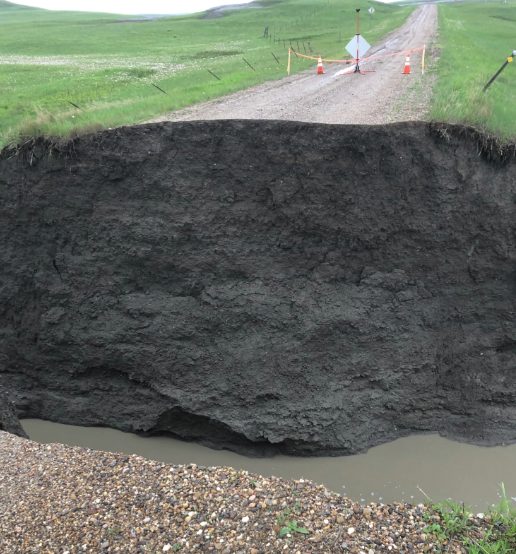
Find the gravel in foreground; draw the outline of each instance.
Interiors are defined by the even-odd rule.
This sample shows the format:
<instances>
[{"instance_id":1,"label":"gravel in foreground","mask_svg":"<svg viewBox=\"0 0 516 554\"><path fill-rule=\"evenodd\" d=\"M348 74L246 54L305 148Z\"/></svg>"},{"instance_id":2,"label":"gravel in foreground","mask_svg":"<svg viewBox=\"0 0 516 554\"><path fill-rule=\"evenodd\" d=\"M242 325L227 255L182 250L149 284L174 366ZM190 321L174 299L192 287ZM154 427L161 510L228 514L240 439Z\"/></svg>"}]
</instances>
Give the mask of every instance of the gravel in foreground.
<instances>
[{"instance_id":1,"label":"gravel in foreground","mask_svg":"<svg viewBox=\"0 0 516 554\"><path fill-rule=\"evenodd\" d=\"M393 551L411 553L435 550L431 535L422 532L428 522L422 519L424 514L438 520L440 515L430 513L428 507L405 504L359 506L348 499L308 481L289 481L275 477L267 478L225 467L175 466L148 460L138 456L127 456L56 444L43 445L0 431L0 550L1 554L105 552L135 553L182 552L246 553L255 554L283 552L316 553L345 552L371 554ZM279 537L280 529L294 520L309 533L296 532ZM449 552L461 552L459 545L449 544Z\"/></svg>"}]
</instances>

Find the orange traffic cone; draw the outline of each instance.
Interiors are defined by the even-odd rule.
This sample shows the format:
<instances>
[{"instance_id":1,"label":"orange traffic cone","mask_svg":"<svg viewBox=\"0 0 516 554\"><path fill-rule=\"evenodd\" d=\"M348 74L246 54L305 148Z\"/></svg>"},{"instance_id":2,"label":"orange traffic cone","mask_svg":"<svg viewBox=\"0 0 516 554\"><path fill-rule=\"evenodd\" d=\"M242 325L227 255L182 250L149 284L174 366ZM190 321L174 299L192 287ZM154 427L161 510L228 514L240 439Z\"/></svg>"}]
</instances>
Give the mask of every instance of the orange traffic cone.
<instances>
[{"instance_id":1,"label":"orange traffic cone","mask_svg":"<svg viewBox=\"0 0 516 554\"><path fill-rule=\"evenodd\" d=\"M322 61L322 60L321 56L319 56L317 72L317 74L324 74L323 66Z\"/></svg>"},{"instance_id":2,"label":"orange traffic cone","mask_svg":"<svg viewBox=\"0 0 516 554\"><path fill-rule=\"evenodd\" d=\"M403 72L403 74L411 74L410 63L410 57L408 53L407 56Z\"/></svg>"}]
</instances>

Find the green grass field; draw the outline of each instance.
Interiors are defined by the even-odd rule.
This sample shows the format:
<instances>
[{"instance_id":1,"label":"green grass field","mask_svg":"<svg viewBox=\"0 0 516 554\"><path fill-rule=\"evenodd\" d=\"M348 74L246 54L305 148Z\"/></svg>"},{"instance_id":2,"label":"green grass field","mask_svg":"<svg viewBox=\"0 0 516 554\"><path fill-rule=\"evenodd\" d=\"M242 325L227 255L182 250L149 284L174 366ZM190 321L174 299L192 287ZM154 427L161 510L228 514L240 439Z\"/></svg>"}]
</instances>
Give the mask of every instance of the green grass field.
<instances>
[{"instance_id":1,"label":"green grass field","mask_svg":"<svg viewBox=\"0 0 516 554\"><path fill-rule=\"evenodd\" d=\"M509 0L506 5L499 2L469 2L439 5L440 44L442 51L438 66L438 77L434 92L434 97L430 116L436 119L469 124L482 128L504 140L516 139L516 60L508 65L499 77L484 94L482 89L516 48L516 2Z\"/></svg>"},{"instance_id":2,"label":"green grass field","mask_svg":"<svg viewBox=\"0 0 516 554\"><path fill-rule=\"evenodd\" d=\"M362 0L264 0L262 9L235 10L218 19L202 19L200 15L173 17L147 22L119 22L120 15L49 11L23 8L0 0L0 146L27 136L72 136L76 133L143 121L192 104L285 76L289 41L304 53L309 40L315 53L330 58L345 57L344 46L356 31L356 6L363 9L363 34L371 44L404 22L414 7L404 8ZM293 57L292 72L308 68L314 63ZM371 29L367 10L372 4L376 8ZM267 25L274 40L261 38ZM342 11L342 43L338 42ZM166 91L166 95L154 88L152 82ZM207 72L208 68L219 77L220 82ZM246 58L256 71L252 70L241 58ZM275 54L280 63L276 62L271 53Z\"/></svg>"}]
</instances>

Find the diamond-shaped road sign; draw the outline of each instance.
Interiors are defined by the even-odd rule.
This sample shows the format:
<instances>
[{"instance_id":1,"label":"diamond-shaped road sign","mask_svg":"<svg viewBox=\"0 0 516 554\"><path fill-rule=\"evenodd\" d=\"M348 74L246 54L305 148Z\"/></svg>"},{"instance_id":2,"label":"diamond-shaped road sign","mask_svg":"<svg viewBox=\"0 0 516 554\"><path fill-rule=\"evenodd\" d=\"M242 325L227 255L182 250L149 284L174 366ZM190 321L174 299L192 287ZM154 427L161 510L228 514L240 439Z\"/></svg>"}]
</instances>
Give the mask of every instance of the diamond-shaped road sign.
<instances>
[{"instance_id":1,"label":"diamond-shaped road sign","mask_svg":"<svg viewBox=\"0 0 516 554\"><path fill-rule=\"evenodd\" d=\"M370 46L366 40L360 35L357 35L353 37L345 48L354 58L357 56L357 38L358 40L358 58L360 58L369 50Z\"/></svg>"},{"instance_id":2,"label":"diamond-shaped road sign","mask_svg":"<svg viewBox=\"0 0 516 554\"><path fill-rule=\"evenodd\" d=\"M375 9L372 7L370 7L368 11L371 15L372 14L375 12Z\"/></svg>"}]
</instances>

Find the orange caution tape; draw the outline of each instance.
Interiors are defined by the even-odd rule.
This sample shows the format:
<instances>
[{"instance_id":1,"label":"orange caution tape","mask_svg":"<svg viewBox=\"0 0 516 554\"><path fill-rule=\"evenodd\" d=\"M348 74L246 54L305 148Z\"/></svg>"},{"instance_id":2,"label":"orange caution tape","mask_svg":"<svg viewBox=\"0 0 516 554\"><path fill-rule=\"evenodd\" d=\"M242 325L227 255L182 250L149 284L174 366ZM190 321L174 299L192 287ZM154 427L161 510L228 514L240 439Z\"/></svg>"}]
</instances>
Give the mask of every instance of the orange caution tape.
<instances>
[{"instance_id":1,"label":"orange caution tape","mask_svg":"<svg viewBox=\"0 0 516 554\"><path fill-rule=\"evenodd\" d=\"M405 54L416 51L425 49L425 46L419 47L408 50L398 52L390 54L386 54L378 56L373 56L365 58L360 58L358 62L369 60ZM338 60L326 59L322 59L323 62L338 63L342 63L351 64L356 63L356 59ZM318 61L318 57L314 57L301 54L289 48L289 54L291 52L298 56L309 59Z\"/></svg>"},{"instance_id":2,"label":"orange caution tape","mask_svg":"<svg viewBox=\"0 0 516 554\"><path fill-rule=\"evenodd\" d=\"M353 63L354 59L346 60L337 60L323 59L321 60L325 62L344 63ZM301 54L291 49L290 50L290 51L298 56L309 59L318 61L318 57L313 57Z\"/></svg>"},{"instance_id":3,"label":"orange caution tape","mask_svg":"<svg viewBox=\"0 0 516 554\"><path fill-rule=\"evenodd\" d=\"M398 52L389 54L386 54L378 56L373 56L366 58L360 58L359 62L360 61L362 61L376 59L384 57L388 57L405 54L416 51L420 50L424 50L425 47L419 47L412 49Z\"/></svg>"}]
</instances>

